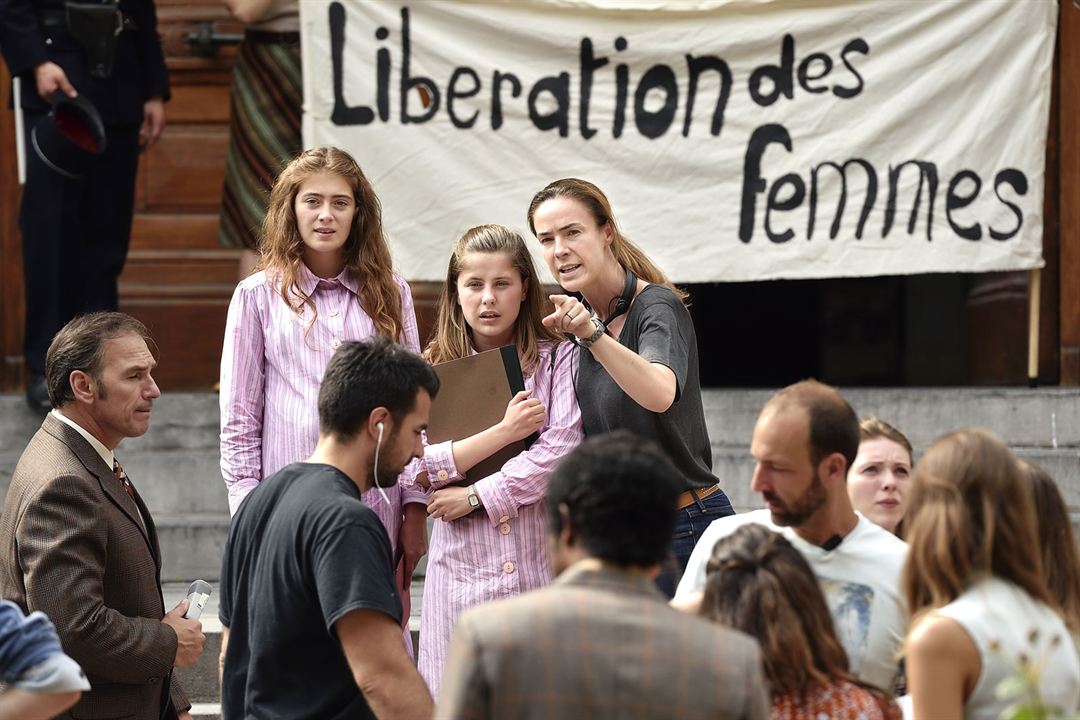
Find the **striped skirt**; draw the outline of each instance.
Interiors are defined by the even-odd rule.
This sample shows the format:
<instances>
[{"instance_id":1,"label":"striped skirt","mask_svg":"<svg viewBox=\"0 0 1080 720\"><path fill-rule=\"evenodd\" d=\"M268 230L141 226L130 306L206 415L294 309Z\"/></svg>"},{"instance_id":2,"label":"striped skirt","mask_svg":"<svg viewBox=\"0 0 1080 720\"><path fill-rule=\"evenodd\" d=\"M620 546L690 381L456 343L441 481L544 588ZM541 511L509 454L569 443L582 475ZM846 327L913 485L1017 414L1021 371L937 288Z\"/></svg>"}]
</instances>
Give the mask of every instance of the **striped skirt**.
<instances>
[{"instance_id":1,"label":"striped skirt","mask_svg":"<svg viewBox=\"0 0 1080 720\"><path fill-rule=\"evenodd\" d=\"M271 42L249 31L238 49L231 89L231 121L218 240L223 246L256 249L268 202L269 192L279 172L302 148L301 128L302 82L299 43Z\"/></svg>"}]
</instances>

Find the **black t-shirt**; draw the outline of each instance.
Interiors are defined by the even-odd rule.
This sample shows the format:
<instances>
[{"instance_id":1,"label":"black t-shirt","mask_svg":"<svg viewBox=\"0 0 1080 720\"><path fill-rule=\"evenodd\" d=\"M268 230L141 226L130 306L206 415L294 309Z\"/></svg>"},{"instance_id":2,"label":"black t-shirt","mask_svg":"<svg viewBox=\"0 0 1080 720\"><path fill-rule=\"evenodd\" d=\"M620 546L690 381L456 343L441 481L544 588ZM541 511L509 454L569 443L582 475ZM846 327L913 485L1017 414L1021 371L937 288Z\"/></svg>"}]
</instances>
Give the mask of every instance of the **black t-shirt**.
<instances>
[{"instance_id":1,"label":"black t-shirt","mask_svg":"<svg viewBox=\"0 0 1080 720\"><path fill-rule=\"evenodd\" d=\"M580 365L575 385L586 437L619 429L627 429L658 442L685 479L685 489L710 487L718 482L712 471L712 457L701 397L696 336L691 318L685 306L669 288L661 285L648 285L635 298L628 312L619 336L619 342L649 362L664 364L674 372L677 383L675 400L667 412L655 413L643 408L620 388L588 349L579 349Z\"/></svg>"},{"instance_id":2,"label":"black t-shirt","mask_svg":"<svg viewBox=\"0 0 1080 720\"><path fill-rule=\"evenodd\" d=\"M233 720L242 718L312 720L374 718L351 673L332 624L354 609L375 609L400 621L402 610L393 572L390 540L374 512L361 502L358 487L336 468L321 464L295 463L267 478L246 498L232 522L223 558L219 617L230 630L222 688L222 717Z\"/></svg>"}]
</instances>

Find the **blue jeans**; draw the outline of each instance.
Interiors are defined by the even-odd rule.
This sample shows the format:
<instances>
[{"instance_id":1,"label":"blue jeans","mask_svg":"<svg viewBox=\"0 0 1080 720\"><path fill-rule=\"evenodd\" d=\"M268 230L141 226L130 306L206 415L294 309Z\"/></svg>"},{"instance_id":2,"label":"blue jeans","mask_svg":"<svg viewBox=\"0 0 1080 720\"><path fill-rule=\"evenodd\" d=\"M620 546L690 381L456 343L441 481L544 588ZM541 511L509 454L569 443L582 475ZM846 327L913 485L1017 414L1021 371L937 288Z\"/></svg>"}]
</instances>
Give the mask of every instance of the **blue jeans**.
<instances>
[{"instance_id":1,"label":"blue jeans","mask_svg":"<svg viewBox=\"0 0 1080 720\"><path fill-rule=\"evenodd\" d=\"M685 569L690 556L707 526L719 518L736 514L723 490L718 490L707 497L679 510L670 556L656 579L656 584L669 598L674 596L676 587Z\"/></svg>"}]
</instances>

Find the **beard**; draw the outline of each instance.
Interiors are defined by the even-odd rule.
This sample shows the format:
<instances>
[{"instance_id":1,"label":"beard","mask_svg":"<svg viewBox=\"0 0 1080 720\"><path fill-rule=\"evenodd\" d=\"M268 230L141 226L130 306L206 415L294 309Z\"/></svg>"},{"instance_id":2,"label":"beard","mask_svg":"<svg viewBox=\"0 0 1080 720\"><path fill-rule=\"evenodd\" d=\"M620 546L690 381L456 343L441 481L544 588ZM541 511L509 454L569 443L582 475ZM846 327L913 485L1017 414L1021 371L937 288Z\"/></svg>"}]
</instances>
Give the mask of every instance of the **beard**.
<instances>
[{"instance_id":1,"label":"beard","mask_svg":"<svg viewBox=\"0 0 1080 720\"><path fill-rule=\"evenodd\" d=\"M375 473L375 480L376 486L384 488L392 487L397 484L398 477L404 468L403 465L396 464L390 461L384 461L380 456L378 466Z\"/></svg>"},{"instance_id":2,"label":"beard","mask_svg":"<svg viewBox=\"0 0 1080 720\"><path fill-rule=\"evenodd\" d=\"M398 477L404 468L404 463L400 463L390 457L391 451L395 447L398 433L396 429L384 443L377 454L377 463L374 475L375 486L385 488L392 487L397 484Z\"/></svg>"},{"instance_id":3,"label":"beard","mask_svg":"<svg viewBox=\"0 0 1080 720\"><path fill-rule=\"evenodd\" d=\"M775 505L779 508L771 511L772 519L775 524L782 527L798 527L802 525L827 502L827 495L820 477L815 468L813 481L802 495L789 503L785 503L779 496L769 492L762 494L765 500Z\"/></svg>"}]
</instances>

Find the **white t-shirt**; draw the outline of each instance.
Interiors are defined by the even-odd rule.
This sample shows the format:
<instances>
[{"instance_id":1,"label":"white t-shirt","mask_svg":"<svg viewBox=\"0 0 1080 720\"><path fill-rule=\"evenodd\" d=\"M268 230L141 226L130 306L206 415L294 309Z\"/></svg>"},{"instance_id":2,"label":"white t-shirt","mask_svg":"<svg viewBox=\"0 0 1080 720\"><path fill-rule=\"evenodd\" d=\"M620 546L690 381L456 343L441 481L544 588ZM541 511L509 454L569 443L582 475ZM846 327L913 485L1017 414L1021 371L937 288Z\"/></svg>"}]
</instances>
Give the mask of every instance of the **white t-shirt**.
<instances>
[{"instance_id":1,"label":"white t-shirt","mask_svg":"<svg viewBox=\"0 0 1080 720\"><path fill-rule=\"evenodd\" d=\"M1004 679L1019 675L1020 657L1025 656L1031 664L1038 667L1039 696L1046 706L1060 708L1067 714L1075 712L1080 704L1080 662L1067 629L1060 617L1046 605L1034 599L1017 586L992 576L974 584L957 599L934 612L952 619L961 625L977 646L981 662L980 677L964 705L964 717L970 720L997 719L1005 708L1015 702L1015 698L999 699L995 691Z\"/></svg>"},{"instance_id":2,"label":"white t-shirt","mask_svg":"<svg viewBox=\"0 0 1080 720\"><path fill-rule=\"evenodd\" d=\"M850 669L859 679L891 692L899 673L898 655L907 629L907 609L899 591L900 574L906 558L907 545L897 537L860 515L855 527L833 551L827 551L800 538L792 528L775 526L767 509L717 519L710 524L695 547L674 597L682 599L704 590L706 565L717 541L744 525L757 523L783 535L807 560L818 579L833 617L837 637L849 655Z\"/></svg>"}]
</instances>

